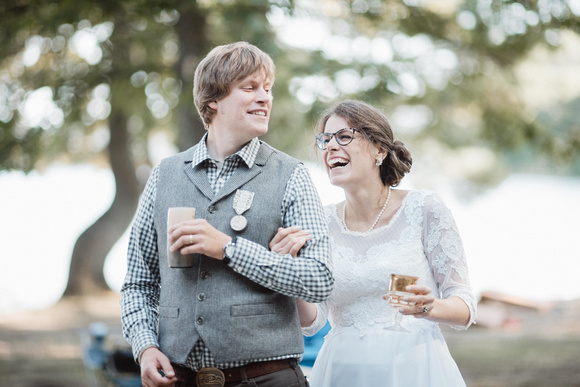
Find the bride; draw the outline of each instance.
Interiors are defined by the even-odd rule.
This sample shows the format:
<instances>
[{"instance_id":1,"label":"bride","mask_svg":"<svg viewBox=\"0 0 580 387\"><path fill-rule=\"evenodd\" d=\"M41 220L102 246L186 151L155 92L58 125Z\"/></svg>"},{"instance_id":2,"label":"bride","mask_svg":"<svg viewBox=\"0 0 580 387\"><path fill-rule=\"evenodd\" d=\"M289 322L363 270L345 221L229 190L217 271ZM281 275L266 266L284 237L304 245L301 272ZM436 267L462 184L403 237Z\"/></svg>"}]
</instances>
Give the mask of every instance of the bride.
<instances>
[{"instance_id":1,"label":"bride","mask_svg":"<svg viewBox=\"0 0 580 387\"><path fill-rule=\"evenodd\" d=\"M391 386L465 386L462 376L449 351L438 324L446 324L457 329L467 329L474 321L476 314L476 300L469 283L468 269L461 239L451 213L436 193L426 191L395 189L412 165L411 155L402 143L394 140L391 128L385 116L375 108L363 102L350 100L340 103L327 111L320 120L316 142L321 151L330 182L344 190L346 201L325 207L331 245L335 286L330 298L322 304L312 304L297 299L304 335L313 335L324 326L328 317L332 327L318 355L310 377L311 387ZM280 230L269 245L273 251L295 255L308 239L308 231L294 227ZM407 288L406 306L391 307L386 301L390 274L404 274L419 277L418 284ZM405 332L391 330L396 314L400 314Z\"/></svg>"}]
</instances>

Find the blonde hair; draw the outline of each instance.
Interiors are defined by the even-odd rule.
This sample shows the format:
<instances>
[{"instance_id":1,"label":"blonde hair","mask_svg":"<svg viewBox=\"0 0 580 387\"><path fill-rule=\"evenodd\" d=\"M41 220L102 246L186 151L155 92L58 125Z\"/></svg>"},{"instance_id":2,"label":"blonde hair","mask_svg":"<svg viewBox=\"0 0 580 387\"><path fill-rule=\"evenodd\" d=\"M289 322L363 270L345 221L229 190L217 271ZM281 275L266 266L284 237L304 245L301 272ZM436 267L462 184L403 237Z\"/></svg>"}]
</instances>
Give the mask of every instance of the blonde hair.
<instances>
[{"instance_id":1,"label":"blonde hair","mask_svg":"<svg viewBox=\"0 0 580 387\"><path fill-rule=\"evenodd\" d=\"M232 84L259 71L263 72L266 78L273 84L275 75L275 66L270 56L257 47L246 42L238 42L219 46L211 50L208 54L199 64L195 72L193 93L194 103L203 122L206 127L210 124L216 112L208 106L210 102L220 100L228 95Z\"/></svg>"}]
</instances>

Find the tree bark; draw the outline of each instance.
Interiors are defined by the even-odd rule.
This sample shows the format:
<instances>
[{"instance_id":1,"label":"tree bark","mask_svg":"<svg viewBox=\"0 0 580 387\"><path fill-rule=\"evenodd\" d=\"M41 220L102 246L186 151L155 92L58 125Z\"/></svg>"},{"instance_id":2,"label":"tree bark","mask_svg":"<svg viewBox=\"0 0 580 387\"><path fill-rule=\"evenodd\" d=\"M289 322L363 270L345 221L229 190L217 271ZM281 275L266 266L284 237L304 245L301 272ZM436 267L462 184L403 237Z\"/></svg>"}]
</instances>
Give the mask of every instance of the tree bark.
<instances>
[{"instance_id":1,"label":"tree bark","mask_svg":"<svg viewBox=\"0 0 580 387\"><path fill-rule=\"evenodd\" d=\"M192 95L194 72L201 59L206 55L210 48L209 41L207 37L207 30L206 15L195 6L181 10L180 18L175 27L179 42L180 48L180 53L179 58L176 64L176 72L179 76L183 86L179 105L176 110L177 120L179 125L177 145L180 151L186 150L198 142L205 133L205 129L194 104Z\"/></svg>"},{"instance_id":2,"label":"tree bark","mask_svg":"<svg viewBox=\"0 0 580 387\"><path fill-rule=\"evenodd\" d=\"M71 262L68 282L63 296L76 296L87 295L109 291L110 288L106 282L103 271L106 258L110 250L126 230L130 223L137 207L141 188L135 173L134 165L131 158L129 134L126 127L126 118L122 112L114 111L110 120L110 130L111 136L108 148L112 171L114 175L116 186L116 194L111 206L97 221L81 234L74 246Z\"/></svg>"}]
</instances>

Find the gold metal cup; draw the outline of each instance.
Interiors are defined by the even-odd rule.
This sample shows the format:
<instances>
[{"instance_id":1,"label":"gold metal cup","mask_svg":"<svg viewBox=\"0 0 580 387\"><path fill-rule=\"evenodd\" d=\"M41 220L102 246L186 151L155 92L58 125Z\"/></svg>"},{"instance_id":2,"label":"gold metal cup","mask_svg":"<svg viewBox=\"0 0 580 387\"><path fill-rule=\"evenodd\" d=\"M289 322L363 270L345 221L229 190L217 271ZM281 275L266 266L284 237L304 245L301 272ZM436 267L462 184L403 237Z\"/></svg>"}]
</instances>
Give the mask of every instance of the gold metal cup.
<instances>
[{"instance_id":1,"label":"gold metal cup","mask_svg":"<svg viewBox=\"0 0 580 387\"><path fill-rule=\"evenodd\" d=\"M396 274L391 274L390 282L390 286L389 291L396 291L405 292L407 286L413 285L417 284L418 277L406 275Z\"/></svg>"},{"instance_id":2,"label":"gold metal cup","mask_svg":"<svg viewBox=\"0 0 580 387\"><path fill-rule=\"evenodd\" d=\"M389 291L388 295L389 297L389 303L393 305L402 305L406 306L410 304L403 300L404 296L412 294L406 291L406 287L408 286L417 284L418 277L407 275L395 274L391 274L390 279Z\"/></svg>"}]
</instances>

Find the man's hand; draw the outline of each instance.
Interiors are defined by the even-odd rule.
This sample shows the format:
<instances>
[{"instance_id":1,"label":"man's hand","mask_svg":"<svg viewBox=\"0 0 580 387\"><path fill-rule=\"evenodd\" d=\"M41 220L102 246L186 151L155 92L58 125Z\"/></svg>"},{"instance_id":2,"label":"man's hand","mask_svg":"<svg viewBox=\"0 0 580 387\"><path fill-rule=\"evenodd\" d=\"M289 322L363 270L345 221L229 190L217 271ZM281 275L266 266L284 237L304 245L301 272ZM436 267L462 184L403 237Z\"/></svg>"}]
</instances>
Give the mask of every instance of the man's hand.
<instances>
[{"instance_id":1,"label":"man's hand","mask_svg":"<svg viewBox=\"0 0 580 387\"><path fill-rule=\"evenodd\" d=\"M146 349L142 354L140 359L141 373L141 379L144 387L156 387L160 386L167 387L173 386L177 381L174 370L170 363L169 359L156 347L152 347Z\"/></svg>"},{"instance_id":2,"label":"man's hand","mask_svg":"<svg viewBox=\"0 0 580 387\"><path fill-rule=\"evenodd\" d=\"M223 259L223 247L233 239L226 234L218 230L210 224L205 219L195 219L188 221L179 223L171 227L168 231L169 237L170 251L180 250L181 254L202 254L219 260Z\"/></svg>"},{"instance_id":3,"label":"man's hand","mask_svg":"<svg viewBox=\"0 0 580 387\"><path fill-rule=\"evenodd\" d=\"M305 230L301 230L298 226L293 226L286 228L279 228L277 233L269 244L270 250L279 254L290 254L295 257L296 257L299 251L310 238L311 240L311 236L309 232Z\"/></svg>"}]
</instances>

